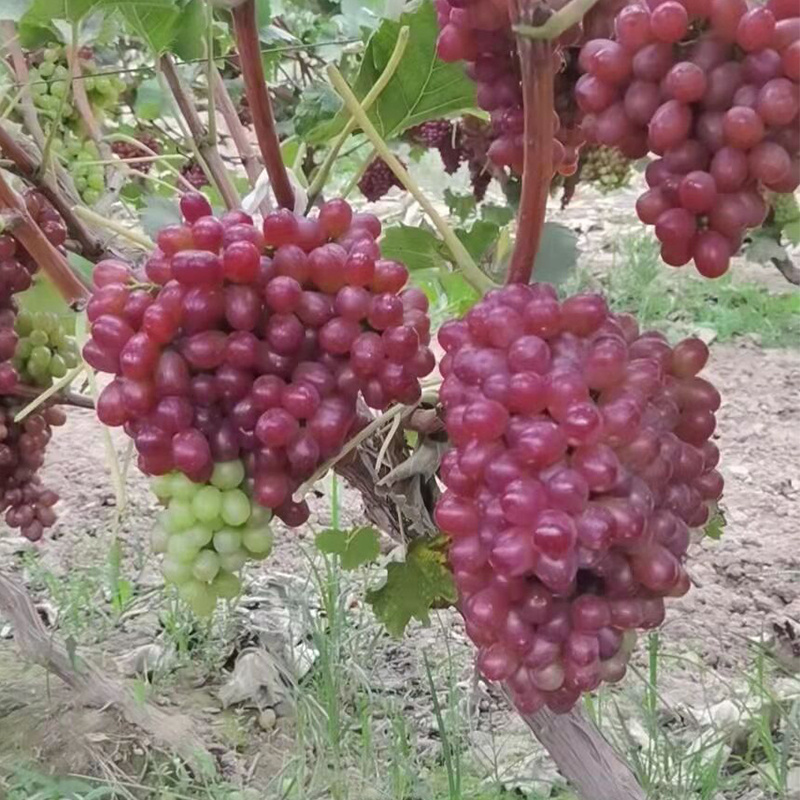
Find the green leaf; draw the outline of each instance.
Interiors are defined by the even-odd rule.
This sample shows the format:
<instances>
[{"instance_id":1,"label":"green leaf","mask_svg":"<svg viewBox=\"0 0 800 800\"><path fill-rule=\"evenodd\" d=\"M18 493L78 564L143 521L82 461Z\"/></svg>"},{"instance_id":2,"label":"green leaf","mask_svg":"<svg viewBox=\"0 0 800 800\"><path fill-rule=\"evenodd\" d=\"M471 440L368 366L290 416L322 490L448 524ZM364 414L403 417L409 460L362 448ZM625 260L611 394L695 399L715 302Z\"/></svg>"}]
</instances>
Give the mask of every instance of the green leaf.
<instances>
[{"instance_id":1,"label":"green leaf","mask_svg":"<svg viewBox=\"0 0 800 800\"><path fill-rule=\"evenodd\" d=\"M480 295L470 283L465 279L461 273L442 273L438 278L444 290L448 301L448 307L452 314L460 317L480 300Z\"/></svg>"},{"instance_id":2,"label":"green leaf","mask_svg":"<svg viewBox=\"0 0 800 800\"><path fill-rule=\"evenodd\" d=\"M716 541L721 539L727 522L724 512L718 507L707 523L704 529L704 535L709 538Z\"/></svg>"},{"instance_id":3,"label":"green leaf","mask_svg":"<svg viewBox=\"0 0 800 800\"><path fill-rule=\"evenodd\" d=\"M412 272L425 269L434 270L439 270L446 266L446 260L443 251L444 245L438 237L428 229L400 224L386 229L380 243L383 258L400 261Z\"/></svg>"},{"instance_id":4,"label":"green leaf","mask_svg":"<svg viewBox=\"0 0 800 800\"><path fill-rule=\"evenodd\" d=\"M455 216L463 223L476 212L477 205L476 199L472 193L465 193L463 194L454 192L448 187L444 192L444 199L448 206L450 213Z\"/></svg>"},{"instance_id":5,"label":"green leaf","mask_svg":"<svg viewBox=\"0 0 800 800\"><path fill-rule=\"evenodd\" d=\"M70 22L77 22L95 7L100 5L100 0L34 0L21 22L26 25L50 27L54 20L66 20Z\"/></svg>"},{"instance_id":6,"label":"green leaf","mask_svg":"<svg viewBox=\"0 0 800 800\"><path fill-rule=\"evenodd\" d=\"M499 227L503 227L513 220L514 216L514 210L508 206L501 206L490 203L484 203L481 207L481 219L493 223Z\"/></svg>"},{"instance_id":7,"label":"green leaf","mask_svg":"<svg viewBox=\"0 0 800 800\"><path fill-rule=\"evenodd\" d=\"M147 235L154 238L162 227L171 224L179 224L183 221L180 211L176 203L170 199L151 194L147 199L141 214L141 223L144 230Z\"/></svg>"},{"instance_id":8,"label":"green leaf","mask_svg":"<svg viewBox=\"0 0 800 800\"><path fill-rule=\"evenodd\" d=\"M87 285L91 285L94 266L92 262L80 255L71 251L67 251L66 257L69 264L76 273L80 276Z\"/></svg>"},{"instance_id":9,"label":"green leaf","mask_svg":"<svg viewBox=\"0 0 800 800\"><path fill-rule=\"evenodd\" d=\"M559 223L546 222L543 227L541 242L534 266L534 279L538 282L546 282L556 286L564 282L577 266L578 257L577 236L574 231Z\"/></svg>"},{"instance_id":10,"label":"green leaf","mask_svg":"<svg viewBox=\"0 0 800 800\"><path fill-rule=\"evenodd\" d=\"M167 50L175 38L177 30L176 24L181 15L181 11L177 6L175 0L108 0L104 5L110 5L118 8L124 17L134 34L145 43L154 54L160 54Z\"/></svg>"},{"instance_id":11,"label":"green leaf","mask_svg":"<svg viewBox=\"0 0 800 800\"><path fill-rule=\"evenodd\" d=\"M469 230L463 229L456 230L456 234L476 262L480 263L488 259L499 235L499 227L493 223L481 220L475 223Z\"/></svg>"},{"instance_id":12,"label":"green leaf","mask_svg":"<svg viewBox=\"0 0 800 800\"><path fill-rule=\"evenodd\" d=\"M333 119L342 106L341 100L332 87L327 84L317 83L308 87L303 91L298 104L293 114L294 129L297 135L304 138L313 130L320 125Z\"/></svg>"},{"instance_id":13,"label":"green leaf","mask_svg":"<svg viewBox=\"0 0 800 800\"><path fill-rule=\"evenodd\" d=\"M141 82L136 89L136 95L134 103L134 113L138 118L146 120L154 120L160 118L169 107L168 101L157 79L149 78Z\"/></svg>"},{"instance_id":14,"label":"green leaf","mask_svg":"<svg viewBox=\"0 0 800 800\"><path fill-rule=\"evenodd\" d=\"M800 245L800 220L794 220L784 225L782 232L783 234L791 244L795 246Z\"/></svg>"},{"instance_id":15,"label":"green leaf","mask_svg":"<svg viewBox=\"0 0 800 800\"><path fill-rule=\"evenodd\" d=\"M370 527L361 527L346 531L330 529L320 532L315 539L315 544L320 551L327 554L340 556L340 566L346 570L354 570L375 560L380 552L378 531Z\"/></svg>"},{"instance_id":16,"label":"green leaf","mask_svg":"<svg viewBox=\"0 0 800 800\"><path fill-rule=\"evenodd\" d=\"M455 604L457 597L455 585L447 564L445 548L447 540L443 537L433 540L415 540L409 546L405 562L393 562L388 565L386 581L380 588L368 592L366 597L378 619L383 623L392 636L401 637L412 617L425 624L429 624L429 612L431 608Z\"/></svg>"},{"instance_id":17,"label":"green leaf","mask_svg":"<svg viewBox=\"0 0 800 800\"><path fill-rule=\"evenodd\" d=\"M10 20L14 22L19 22L32 5L32 0L4 0L0 12L0 20Z\"/></svg>"},{"instance_id":18,"label":"green leaf","mask_svg":"<svg viewBox=\"0 0 800 800\"><path fill-rule=\"evenodd\" d=\"M170 49L183 60L201 59L205 53L206 21L203 6L200 0L191 0L181 11L175 23L175 31L174 40Z\"/></svg>"},{"instance_id":19,"label":"green leaf","mask_svg":"<svg viewBox=\"0 0 800 800\"><path fill-rule=\"evenodd\" d=\"M373 86L383 71L392 54L401 28L408 25L410 29L409 42L399 67L369 112L369 116L383 139L388 140L398 135L408 128L429 120L457 114L475 108L475 85L468 79L461 65L444 62L437 58L436 45L439 29L432 0L426 0L414 12L402 14L399 20L384 20L369 42L357 77L352 88L358 98L362 99ZM315 129L309 136L309 142L316 144L324 143L341 131L350 115L342 111L334 120Z\"/></svg>"}]
</instances>

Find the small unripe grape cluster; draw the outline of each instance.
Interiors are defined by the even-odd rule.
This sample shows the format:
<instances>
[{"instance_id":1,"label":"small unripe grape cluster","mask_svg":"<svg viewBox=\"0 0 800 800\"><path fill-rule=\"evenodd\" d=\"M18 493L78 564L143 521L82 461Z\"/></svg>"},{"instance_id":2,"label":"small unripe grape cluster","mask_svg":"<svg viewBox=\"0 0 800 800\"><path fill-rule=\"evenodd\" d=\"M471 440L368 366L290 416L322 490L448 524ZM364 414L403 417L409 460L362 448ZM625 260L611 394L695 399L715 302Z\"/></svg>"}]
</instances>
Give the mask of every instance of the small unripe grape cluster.
<instances>
[{"instance_id":1,"label":"small unripe grape cluster","mask_svg":"<svg viewBox=\"0 0 800 800\"><path fill-rule=\"evenodd\" d=\"M15 330L19 339L14 356L13 362L22 382L48 388L57 379L64 377L69 370L77 367L79 356L74 338L69 336L58 316L49 312L29 312L24 310L18 313L15 324Z\"/></svg>"},{"instance_id":2,"label":"small unripe grape cluster","mask_svg":"<svg viewBox=\"0 0 800 800\"><path fill-rule=\"evenodd\" d=\"M41 57L29 71L30 79L29 86L38 113L49 121L63 122L76 131L80 128L82 121L69 96L70 72L63 46L51 43L41 51ZM116 112L119 106L119 97L126 87L124 82L116 75L98 75L92 52L81 48L79 55L83 86L95 116L100 122L107 111Z\"/></svg>"},{"instance_id":3,"label":"small unripe grape cluster","mask_svg":"<svg viewBox=\"0 0 800 800\"><path fill-rule=\"evenodd\" d=\"M93 205L99 201L102 196L106 182L104 165L97 163L101 158L97 145L90 139L83 139L69 134L62 140L54 140L53 144L55 152L63 161L74 182L82 200L88 205Z\"/></svg>"},{"instance_id":4,"label":"small unripe grape cluster","mask_svg":"<svg viewBox=\"0 0 800 800\"><path fill-rule=\"evenodd\" d=\"M491 113L494 140L489 148L488 156L497 167L510 169L517 174L522 174L524 163L524 118L520 64L515 36L512 30L508 3L504 0L436 0L440 31L437 48L439 57L446 62L467 61L467 75L477 83L477 101L480 108ZM554 119L554 171L570 174L577 170L578 152L582 139L579 128L566 128L556 113ZM560 71L563 66L561 53L553 55L555 71Z\"/></svg>"},{"instance_id":5,"label":"small unripe grape cluster","mask_svg":"<svg viewBox=\"0 0 800 800\"><path fill-rule=\"evenodd\" d=\"M59 499L57 494L43 486L37 474L44 461L45 448L52 435L52 427L63 425L67 418L62 410L54 406L40 408L20 422L14 422L14 416L23 406L7 399L0 406L0 512L5 511L5 523L12 528L19 528L23 536L32 541L38 541L43 536L45 529L53 525L57 518L53 507Z\"/></svg>"},{"instance_id":6,"label":"small unripe grape cluster","mask_svg":"<svg viewBox=\"0 0 800 800\"><path fill-rule=\"evenodd\" d=\"M0 396L12 394L21 379L13 362L18 347L19 337L15 329L17 306L14 296L29 289L38 266L11 233L0 233ZM44 196L28 188L23 194L28 212L50 242L59 248L66 240L66 228L59 214Z\"/></svg>"},{"instance_id":7,"label":"small unripe grape cluster","mask_svg":"<svg viewBox=\"0 0 800 800\"><path fill-rule=\"evenodd\" d=\"M583 123L588 139L637 157L650 152L660 156L647 167L646 178L649 188L636 202L639 220L653 226L662 247L662 259L671 266L682 266L693 260L700 274L713 279L725 273L747 230L762 225L768 211L762 191L793 192L800 184L800 16L793 0L770 0L764 5L738 0L651 0L646 4L630 4L617 15L615 39L592 39L581 50L580 64L585 73L575 85L576 100L586 115Z\"/></svg>"},{"instance_id":8,"label":"small unripe grape cluster","mask_svg":"<svg viewBox=\"0 0 800 800\"><path fill-rule=\"evenodd\" d=\"M434 370L427 299L419 289L404 289L409 274L401 263L382 259L377 241L382 226L374 215L355 214L345 200L328 200L313 218L282 210L268 214L259 228L245 212L232 211L216 219L203 195L185 195L180 203L186 224L166 226L157 235L158 248L145 264L146 276L158 289L135 288L129 265L115 260L100 261L93 274L95 291L86 309L92 332L82 354L92 367L116 376L101 393L96 410L102 423L123 427L136 443L141 471L155 476L178 470L196 482L208 481L215 463L242 458L253 483L253 499L294 527L308 518L308 505L292 500L293 493L365 423L356 406L359 395L370 408L383 409L393 402L413 404L421 397L420 379Z\"/></svg>"},{"instance_id":9,"label":"small unripe grape cluster","mask_svg":"<svg viewBox=\"0 0 800 800\"><path fill-rule=\"evenodd\" d=\"M153 491L166 508L159 515L159 523L150 540L154 553L163 554L162 570L165 580L177 586L180 594L199 617L212 614L218 599L232 599L240 594L241 586L238 574L248 561L261 561L268 557L273 547L273 536L269 526L271 512L252 502L247 491L245 466L240 460L215 463L210 479L202 484L194 482L181 472L172 472L153 480Z\"/></svg>"},{"instance_id":10,"label":"small unripe grape cluster","mask_svg":"<svg viewBox=\"0 0 800 800\"><path fill-rule=\"evenodd\" d=\"M710 504L721 496L723 481L716 469L720 453L711 441L721 397L711 384L698 376L708 357L708 349L699 339L688 339L673 347L659 333L640 333L633 317L610 314L601 295L574 295L560 303L551 285L512 285L491 292L462 318L441 327L438 340L446 352L439 366L444 379L440 392L451 449L443 458L439 476L447 488L434 509L436 523L451 539L449 555L468 635L479 648L478 665L486 679L506 682L519 709L529 713L545 706L564 713L586 692L624 677L636 629L651 629L664 621L664 598L684 595L691 585L683 565L692 528L706 524Z\"/></svg>"},{"instance_id":11,"label":"small unripe grape cluster","mask_svg":"<svg viewBox=\"0 0 800 800\"><path fill-rule=\"evenodd\" d=\"M621 153L617 148L593 145L582 148L581 155L581 181L593 184L602 193L613 192L629 185L632 174L632 162Z\"/></svg>"},{"instance_id":12,"label":"small unripe grape cluster","mask_svg":"<svg viewBox=\"0 0 800 800\"><path fill-rule=\"evenodd\" d=\"M112 152L121 159L135 159L149 156L150 154L143 149L132 142L119 140L113 142L111 146ZM161 152L161 146L159 140L153 135L143 132L136 134L136 140L157 155ZM152 161L140 161L129 164L130 168L143 174L148 174L152 167Z\"/></svg>"}]
</instances>

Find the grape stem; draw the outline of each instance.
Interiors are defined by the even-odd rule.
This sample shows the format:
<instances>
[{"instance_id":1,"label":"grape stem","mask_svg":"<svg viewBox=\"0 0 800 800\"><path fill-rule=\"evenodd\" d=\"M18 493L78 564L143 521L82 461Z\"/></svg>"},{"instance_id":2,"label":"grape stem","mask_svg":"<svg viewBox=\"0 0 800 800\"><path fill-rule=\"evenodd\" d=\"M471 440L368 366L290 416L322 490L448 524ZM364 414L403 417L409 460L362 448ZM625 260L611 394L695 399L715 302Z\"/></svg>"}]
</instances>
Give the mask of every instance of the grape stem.
<instances>
[{"instance_id":1,"label":"grape stem","mask_svg":"<svg viewBox=\"0 0 800 800\"><path fill-rule=\"evenodd\" d=\"M13 163L20 176L31 182L52 204L63 218L72 236L80 243L83 254L90 258L101 256L103 249L98 240L90 232L73 211L71 202L63 196L55 179L48 173L41 170L41 165L20 146L6 129L0 123L0 149Z\"/></svg>"},{"instance_id":2,"label":"grape stem","mask_svg":"<svg viewBox=\"0 0 800 800\"><path fill-rule=\"evenodd\" d=\"M361 102L361 108L366 112L373 105L394 75L406 50L409 38L410 30L409 26L403 26L400 30L392 53L382 73ZM357 127L357 120L351 115L345 126L327 154L323 163L319 168L308 191L308 207L310 208L322 190L333 166L345 142Z\"/></svg>"},{"instance_id":3,"label":"grape stem","mask_svg":"<svg viewBox=\"0 0 800 800\"><path fill-rule=\"evenodd\" d=\"M76 107L85 125L90 138L100 147L105 145L100 127L97 122L87 95L78 54L78 23L73 23L71 40L65 47L67 61L71 78L71 89L75 102Z\"/></svg>"},{"instance_id":4,"label":"grape stem","mask_svg":"<svg viewBox=\"0 0 800 800\"><path fill-rule=\"evenodd\" d=\"M14 227L13 233L35 262L51 280L57 290L71 307L80 307L89 295L88 289L72 271L65 257L47 238L29 214L24 201L12 188L0 172L0 209L8 209L17 214L18 218Z\"/></svg>"},{"instance_id":5,"label":"grape stem","mask_svg":"<svg viewBox=\"0 0 800 800\"><path fill-rule=\"evenodd\" d=\"M155 249L155 244L150 238L143 234L138 233L128 228L116 221L82 206L76 206L73 210L76 215L87 222L110 231L126 239L140 248L149 252Z\"/></svg>"},{"instance_id":6,"label":"grape stem","mask_svg":"<svg viewBox=\"0 0 800 800\"><path fill-rule=\"evenodd\" d=\"M520 23L513 26L513 30L520 36L531 39L552 41L558 38L570 28L579 23L588 12L596 5L599 0L571 0L568 4L550 16L543 24L539 25Z\"/></svg>"},{"instance_id":7,"label":"grape stem","mask_svg":"<svg viewBox=\"0 0 800 800\"><path fill-rule=\"evenodd\" d=\"M247 100L252 113L256 135L274 196L279 206L294 210L294 194L283 159L274 116L262 65L256 15L255 0L246 0L232 11L234 32L240 61Z\"/></svg>"},{"instance_id":8,"label":"grape stem","mask_svg":"<svg viewBox=\"0 0 800 800\"><path fill-rule=\"evenodd\" d=\"M64 391L52 396L52 402L56 404L65 405L87 409L95 409L95 404L92 398L79 393L68 391ZM40 397L40 388L23 384L18 384L12 392L14 396L24 399L33 399Z\"/></svg>"},{"instance_id":9,"label":"grape stem","mask_svg":"<svg viewBox=\"0 0 800 800\"><path fill-rule=\"evenodd\" d=\"M215 141L210 140L197 111L176 69L174 62L169 54L164 54L159 61L160 70L166 81L178 107L188 127L191 137L207 165L210 175L221 195L228 210L239 208L241 200L220 155Z\"/></svg>"},{"instance_id":10,"label":"grape stem","mask_svg":"<svg viewBox=\"0 0 800 800\"><path fill-rule=\"evenodd\" d=\"M554 46L548 41L518 37L518 47L522 69L523 101L525 121L524 140L524 159L522 191L517 221L517 231L515 245L505 283L529 283L540 244L553 168L554 70ZM527 0L522 0L516 11L520 18L532 18L539 7Z\"/></svg>"},{"instance_id":11,"label":"grape stem","mask_svg":"<svg viewBox=\"0 0 800 800\"><path fill-rule=\"evenodd\" d=\"M148 155L153 157L157 157L160 155L145 144L134 137L119 133L115 133L107 136L109 141L122 141L132 145ZM174 174L177 181L183 185L185 190L189 192L196 192L195 188L183 175L183 174L168 161L163 161L162 164L166 169Z\"/></svg>"},{"instance_id":12,"label":"grape stem","mask_svg":"<svg viewBox=\"0 0 800 800\"><path fill-rule=\"evenodd\" d=\"M326 69L329 79L357 123L372 143L380 156L387 164L400 182L419 204L429 217L450 250L456 263L467 281L479 292L483 294L493 287L494 283L486 274L482 272L453 230L424 194L384 141L370 120L344 78L336 67L332 65Z\"/></svg>"}]
</instances>

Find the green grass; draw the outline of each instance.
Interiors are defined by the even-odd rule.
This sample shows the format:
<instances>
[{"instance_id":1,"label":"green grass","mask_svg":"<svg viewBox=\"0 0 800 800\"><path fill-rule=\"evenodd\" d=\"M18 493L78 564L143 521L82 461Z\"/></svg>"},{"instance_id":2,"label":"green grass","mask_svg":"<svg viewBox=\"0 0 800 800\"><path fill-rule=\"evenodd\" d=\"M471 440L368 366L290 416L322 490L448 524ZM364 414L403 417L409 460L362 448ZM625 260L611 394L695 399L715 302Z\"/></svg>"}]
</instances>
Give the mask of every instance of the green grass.
<instances>
[{"instance_id":1,"label":"green grass","mask_svg":"<svg viewBox=\"0 0 800 800\"><path fill-rule=\"evenodd\" d=\"M682 270L675 270L665 266L659 257L657 242L650 235L636 235L623 238L614 262L601 276L583 270L568 282L567 290L601 288L608 298L613 309L635 314L642 328L658 328L681 336L700 327L715 333L717 340L723 342L744 336L756 337L759 343L766 347L790 347L800 345L800 292L787 284L787 292L772 293L762 285L737 278L735 266L726 276L714 281L700 278L688 267Z\"/></svg>"}]
</instances>

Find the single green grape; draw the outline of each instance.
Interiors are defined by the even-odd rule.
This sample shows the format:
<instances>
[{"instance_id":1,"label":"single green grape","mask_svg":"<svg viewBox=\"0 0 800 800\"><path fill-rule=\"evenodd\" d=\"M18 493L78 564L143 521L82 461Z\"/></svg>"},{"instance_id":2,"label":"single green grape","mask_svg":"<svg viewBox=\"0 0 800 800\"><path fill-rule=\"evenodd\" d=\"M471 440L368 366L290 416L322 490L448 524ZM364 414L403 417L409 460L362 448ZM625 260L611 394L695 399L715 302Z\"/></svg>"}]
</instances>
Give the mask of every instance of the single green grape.
<instances>
[{"instance_id":1,"label":"single green grape","mask_svg":"<svg viewBox=\"0 0 800 800\"><path fill-rule=\"evenodd\" d=\"M197 524L182 533L193 543L197 550L199 550L209 544L213 537L213 530L206 525Z\"/></svg>"},{"instance_id":2,"label":"single green grape","mask_svg":"<svg viewBox=\"0 0 800 800\"><path fill-rule=\"evenodd\" d=\"M40 64L38 68L38 72L39 76L46 78L51 77L54 73L56 66L52 61L45 61Z\"/></svg>"},{"instance_id":3,"label":"single green grape","mask_svg":"<svg viewBox=\"0 0 800 800\"><path fill-rule=\"evenodd\" d=\"M222 490L229 490L237 488L245 478L245 470L242 461L239 459L225 462L219 462L215 464L210 481L213 485Z\"/></svg>"},{"instance_id":4,"label":"single green grape","mask_svg":"<svg viewBox=\"0 0 800 800\"><path fill-rule=\"evenodd\" d=\"M184 563L189 563L193 562L200 549L190 537L189 537L186 532L170 535L167 550L168 555L177 561Z\"/></svg>"},{"instance_id":5,"label":"single green grape","mask_svg":"<svg viewBox=\"0 0 800 800\"><path fill-rule=\"evenodd\" d=\"M43 56L46 61L52 62L57 61L60 57L60 49L56 46L49 46L43 51Z\"/></svg>"},{"instance_id":6,"label":"single green grape","mask_svg":"<svg viewBox=\"0 0 800 800\"><path fill-rule=\"evenodd\" d=\"M194 580L185 583L179 587L179 593L182 598L192 609L195 614L199 617L206 617L211 615L215 611L217 597L210 585Z\"/></svg>"},{"instance_id":7,"label":"single green grape","mask_svg":"<svg viewBox=\"0 0 800 800\"><path fill-rule=\"evenodd\" d=\"M264 557L268 556L271 551L273 546L274 538L269 528L245 528L242 539L244 546L249 552L255 555Z\"/></svg>"},{"instance_id":8,"label":"single green grape","mask_svg":"<svg viewBox=\"0 0 800 800\"><path fill-rule=\"evenodd\" d=\"M50 85L50 94L60 99L66 96L69 90L67 82L62 80L53 80Z\"/></svg>"},{"instance_id":9,"label":"single green grape","mask_svg":"<svg viewBox=\"0 0 800 800\"><path fill-rule=\"evenodd\" d=\"M94 89L103 94L108 94L112 92L114 88L111 81L106 77L97 77L94 81Z\"/></svg>"},{"instance_id":10,"label":"single green grape","mask_svg":"<svg viewBox=\"0 0 800 800\"><path fill-rule=\"evenodd\" d=\"M172 520L172 526L175 531L185 530L195 524L196 520L189 501L180 497L173 492L173 497L168 506L168 510Z\"/></svg>"},{"instance_id":11,"label":"single green grape","mask_svg":"<svg viewBox=\"0 0 800 800\"><path fill-rule=\"evenodd\" d=\"M193 565L193 574L196 579L203 582L212 582L220 570L220 558L213 550L201 550L197 556Z\"/></svg>"},{"instance_id":12,"label":"single green grape","mask_svg":"<svg viewBox=\"0 0 800 800\"><path fill-rule=\"evenodd\" d=\"M66 79L70 77L70 73L68 68L62 64L57 64L53 73L56 78L62 79Z\"/></svg>"},{"instance_id":13,"label":"single green grape","mask_svg":"<svg viewBox=\"0 0 800 800\"><path fill-rule=\"evenodd\" d=\"M172 489L172 493L174 497L186 500L190 500L196 493L200 489L200 485L192 481L183 473L177 471L172 473L171 477Z\"/></svg>"},{"instance_id":14,"label":"single green grape","mask_svg":"<svg viewBox=\"0 0 800 800\"><path fill-rule=\"evenodd\" d=\"M33 316L30 311L23 309L18 312L15 322L15 329L19 336L28 336L33 330Z\"/></svg>"},{"instance_id":15,"label":"single green grape","mask_svg":"<svg viewBox=\"0 0 800 800\"><path fill-rule=\"evenodd\" d=\"M250 525L268 525L274 516L271 510L257 503L251 503L251 515L249 521Z\"/></svg>"},{"instance_id":16,"label":"single green grape","mask_svg":"<svg viewBox=\"0 0 800 800\"><path fill-rule=\"evenodd\" d=\"M168 555L164 558L161 566L161 570L164 577L167 582L179 585L183 584L192 579L192 565L175 559Z\"/></svg>"},{"instance_id":17,"label":"single green grape","mask_svg":"<svg viewBox=\"0 0 800 800\"><path fill-rule=\"evenodd\" d=\"M69 351L62 356L66 365L68 369L74 369L78 364L78 356L75 352Z\"/></svg>"},{"instance_id":18,"label":"single green grape","mask_svg":"<svg viewBox=\"0 0 800 800\"><path fill-rule=\"evenodd\" d=\"M102 194L100 191L93 189L89 188L84 191L82 195L84 201L89 205L93 205L100 201Z\"/></svg>"},{"instance_id":19,"label":"single green grape","mask_svg":"<svg viewBox=\"0 0 800 800\"><path fill-rule=\"evenodd\" d=\"M221 517L228 525L237 526L244 524L250 518L251 512L251 502L247 495L240 489L234 489L226 491L222 495Z\"/></svg>"},{"instance_id":20,"label":"single green grape","mask_svg":"<svg viewBox=\"0 0 800 800\"><path fill-rule=\"evenodd\" d=\"M217 575L212 584L212 588L220 599L233 599L239 596L242 588L240 579L235 575L230 572L222 570Z\"/></svg>"},{"instance_id":21,"label":"single green grape","mask_svg":"<svg viewBox=\"0 0 800 800\"><path fill-rule=\"evenodd\" d=\"M49 348L45 346L35 346L32 351L28 361L29 369L37 371L46 370L48 369L52 356L52 354Z\"/></svg>"},{"instance_id":22,"label":"single green grape","mask_svg":"<svg viewBox=\"0 0 800 800\"><path fill-rule=\"evenodd\" d=\"M247 562L248 558L247 552L243 550L239 550L233 553L220 554L220 562L222 569L228 572L237 572L242 569Z\"/></svg>"},{"instance_id":23,"label":"single green grape","mask_svg":"<svg viewBox=\"0 0 800 800\"><path fill-rule=\"evenodd\" d=\"M20 362L27 361L33 349L33 345L28 337L19 340L15 352L15 360Z\"/></svg>"},{"instance_id":24,"label":"single green grape","mask_svg":"<svg viewBox=\"0 0 800 800\"><path fill-rule=\"evenodd\" d=\"M86 178L77 176L73 179L77 190L82 194L87 190L88 184Z\"/></svg>"},{"instance_id":25,"label":"single green grape","mask_svg":"<svg viewBox=\"0 0 800 800\"><path fill-rule=\"evenodd\" d=\"M169 534L164 529L158 526L153 529L151 536L151 547L154 553L158 554L162 554L167 552L169 540Z\"/></svg>"},{"instance_id":26,"label":"single green grape","mask_svg":"<svg viewBox=\"0 0 800 800\"><path fill-rule=\"evenodd\" d=\"M223 496L219 489L213 486L204 486L195 495L192 499L192 508L193 512L198 519L204 522L210 521L220 516L223 508Z\"/></svg>"},{"instance_id":27,"label":"single green grape","mask_svg":"<svg viewBox=\"0 0 800 800\"><path fill-rule=\"evenodd\" d=\"M229 554L234 553L240 550L242 546L242 533L236 529L228 527L229 528L223 528L215 533L213 539L213 545L216 551L221 554Z\"/></svg>"},{"instance_id":28,"label":"single green grape","mask_svg":"<svg viewBox=\"0 0 800 800\"><path fill-rule=\"evenodd\" d=\"M105 186L105 176L102 170L98 173L94 172L88 175L87 182L89 188L96 190L102 190Z\"/></svg>"},{"instance_id":29,"label":"single green grape","mask_svg":"<svg viewBox=\"0 0 800 800\"><path fill-rule=\"evenodd\" d=\"M58 354L54 354L50 360L49 369L51 376L57 379L64 377L67 373L67 367L63 358Z\"/></svg>"},{"instance_id":30,"label":"single green grape","mask_svg":"<svg viewBox=\"0 0 800 800\"><path fill-rule=\"evenodd\" d=\"M151 480L151 487L155 495L161 500L168 500L172 495L172 483L170 474L156 477Z\"/></svg>"}]
</instances>

